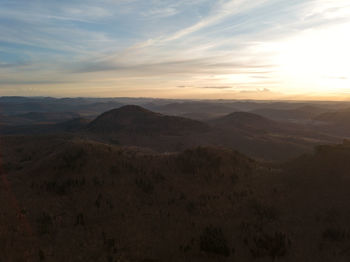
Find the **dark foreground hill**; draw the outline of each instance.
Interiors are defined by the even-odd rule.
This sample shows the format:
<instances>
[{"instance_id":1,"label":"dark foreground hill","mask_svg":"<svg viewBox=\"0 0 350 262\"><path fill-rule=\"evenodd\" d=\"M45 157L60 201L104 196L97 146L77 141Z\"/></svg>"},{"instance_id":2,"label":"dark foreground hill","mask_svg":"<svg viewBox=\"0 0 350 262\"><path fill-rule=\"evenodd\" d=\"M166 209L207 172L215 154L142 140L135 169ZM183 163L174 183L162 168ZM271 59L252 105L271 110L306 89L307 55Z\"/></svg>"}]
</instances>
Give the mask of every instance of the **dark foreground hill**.
<instances>
[{"instance_id":1,"label":"dark foreground hill","mask_svg":"<svg viewBox=\"0 0 350 262\"><path fill-rule=\"evenodd\" d=\"M115 146L82 139L65 137L12 137L2 137L1 144L2 163L0 189L0 233L0 258L5 261L350 261L350 209L348 204L350 181L348 177L350 149L348 144L319 147L313 155L307 155L281 166L271 166L251 159L233 150L208 147L200 147L173 154L160 154L148 150Z\"/></svg>"}]
</instances>

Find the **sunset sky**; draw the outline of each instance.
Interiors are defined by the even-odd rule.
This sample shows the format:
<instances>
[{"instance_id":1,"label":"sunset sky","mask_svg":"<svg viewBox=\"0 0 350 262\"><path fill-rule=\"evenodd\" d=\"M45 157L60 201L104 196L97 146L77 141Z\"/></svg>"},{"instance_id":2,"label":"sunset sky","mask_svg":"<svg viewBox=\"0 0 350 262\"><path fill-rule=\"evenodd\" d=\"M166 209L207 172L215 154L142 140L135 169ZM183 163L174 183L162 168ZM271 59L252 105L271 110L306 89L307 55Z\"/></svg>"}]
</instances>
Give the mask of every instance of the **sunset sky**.
<instances>
[{"instance_id":1,"label":"sunset sky","mask_svg":"<svg viewBox=\"0 0 350 262\"><path fill-rule=\"evenodd\" d=\"M51 96L142 97L198 98L301 99L350 99L350 0L149 0L0 0L0 95Z\"/></svg>"}]
</instances>

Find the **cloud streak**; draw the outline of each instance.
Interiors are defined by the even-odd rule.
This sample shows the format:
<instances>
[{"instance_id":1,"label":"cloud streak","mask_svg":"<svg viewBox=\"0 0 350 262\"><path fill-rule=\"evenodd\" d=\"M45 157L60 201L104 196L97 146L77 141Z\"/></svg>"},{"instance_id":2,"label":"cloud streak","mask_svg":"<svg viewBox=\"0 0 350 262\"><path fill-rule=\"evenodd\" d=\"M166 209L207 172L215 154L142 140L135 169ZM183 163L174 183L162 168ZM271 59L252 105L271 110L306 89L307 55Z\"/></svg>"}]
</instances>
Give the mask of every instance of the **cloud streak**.
<instances>
[{"instance_id":1,"label":"cloud streak","mask_svg":"<svg viewBox=\"0 0 350 262\"><path fill-rule=\"evenodd\" d=\"M18 89L20 95L21 86L36 85L44 87L53 84L93 93L91 88L99 88L114 97L122 92L146 94L152 89L168 91L172 88L186 87L183 94L192 88L208 92L228 92L238 87L247 90L271 90L265 94L276 92L295 93L302 92L307 85L311 92L336 92L324 86L333 84L341 93L349 82L350 76L342 69L348 66L345 46L350 42L349 38L341 34L350 23L350 5L348 1L310 0L283 1L279 0L225 0L215 1L211 0L169 1L114 0L34 1L13 0L4 2L0 11L0 90ZM329 75L324 74L329 68L313 61L318 61L317 54L322 55L329 64L339 64L334 66L339 72L330 71ZM298 69L297 58L303 56L308 67L299 66L310 75L308 77ZM332 52L332 47L336 52L336 60L326 54ZM329 41L321 48L317 41ZM335 40L331 43L327 35L331 35ZM307 52L306 47L310 47L311 51ZM61 92L57 88L55 93ZM337 47L337 42L342 44Z\"/></svg>"}]
</instances>

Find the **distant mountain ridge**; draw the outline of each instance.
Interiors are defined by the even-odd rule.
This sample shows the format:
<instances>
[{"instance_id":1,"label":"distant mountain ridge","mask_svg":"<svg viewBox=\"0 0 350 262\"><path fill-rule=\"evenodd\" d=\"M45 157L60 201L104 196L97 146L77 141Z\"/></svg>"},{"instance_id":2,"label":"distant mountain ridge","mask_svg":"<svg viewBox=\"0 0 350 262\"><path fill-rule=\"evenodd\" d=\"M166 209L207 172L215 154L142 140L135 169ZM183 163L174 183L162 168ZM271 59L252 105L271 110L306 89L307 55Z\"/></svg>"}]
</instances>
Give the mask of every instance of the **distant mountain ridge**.
<instances>
[{"instance_id":1,"label":"distant mountain ridge","mask_svg":"<svg viewBox=\"0 0 350 262\"><path fill-rule=\"evenodd\" d=\"M162 105L153 105L155 104L144 105L151 110L157 112L170 115L183 116L190 118L199 120L208 119L216 117L227 114L234 111L238 111L231 105L222 103L217 103L201 101L193 101L189 102L181 102L173 103Z\"/></svg>"},{"instance_id":2,"label":"distant mountain ridge","mask_svg":"<svg viewBox=\"0 0 350 262\"><path fill-rule=\"evenodd\" d=\"M262 126L270 125L274 123L275 122L271 120L260 115L248 112L234 112L219 118L218 118L212 121L219 124L221 124L230 125L240 127L240 126L255 125L264 125Z\"/></svg>"},{"instance_id":3,"label":"distant mountain ridge","mask_svg":"<svg viewBox=\"0 0 350 262\"><path fill-rule=\"evenodd\" d=\"M289 109L262 108L253 110L250 112L275 120L281 120L285 121L296 120L306 120L314 118L314 117L327 111L327 109L315 106L314 106L308 105L310 106L302 106L297 108Z\"/></svg>"},{"instance_id":4,"label":"distant mountain ridge","mask_svg":"<svg viewBox=\"0 0 350 262\"><path fill-rule=\"evenodd\" d=\"M182 117L165 115L158 112L154 112L137 105L127 105L113 109L101 114L92 120L94 116L89 114L82 114L82 119L72 119L55 123L24 124L13 126L7 124L7 120L10 116L4 115L0 127L0 133L7 135L31 135L60 134L85 137L96 141L118 145L143 147L160 152L178 152L194 146L219 146L238 150L250 156L261 159L276 160L287 159L309 151L315 145L323 143L324 144L335 141L339 141L337 137L327 136L312 129L308 129L301 125L280 121L273 120L250 112L235 112L206 121L200 121ZM46 113L36 113L32 116L42 116L38 119L45 119L45 115L63 115L59 112L48 112ZM109 106L113 106L113 103L105 103ZM17 119L12 117L12 122Z\"/></svg>"},{"instance_id":5,"label":"distant mountain ridge","mask_svg":"<svg viewBox=\"0 0 350 262\"><path fill-rule=\"evenodd\" d=\"M350 120L349 122L350 116L350 108L348 108L340 110L336 111L328 112L321 114L316 117L315 116L315 120L327 122L329 123L344 124L350 125Z\"/></svg>"}]
</instances>

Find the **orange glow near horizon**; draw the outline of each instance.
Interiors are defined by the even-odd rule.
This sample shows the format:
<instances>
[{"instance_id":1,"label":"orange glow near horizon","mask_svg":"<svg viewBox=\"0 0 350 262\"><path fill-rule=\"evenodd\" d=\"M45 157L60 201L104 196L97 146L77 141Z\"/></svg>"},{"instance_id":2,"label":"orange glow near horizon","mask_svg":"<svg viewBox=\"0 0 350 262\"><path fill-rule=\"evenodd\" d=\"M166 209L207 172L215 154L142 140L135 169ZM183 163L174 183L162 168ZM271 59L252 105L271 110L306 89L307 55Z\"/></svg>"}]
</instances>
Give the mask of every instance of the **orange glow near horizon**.
<instances>
[{"instance_id":1,"label":"orange glow near horizon","mask_svg":"<svg viewBox=\"0 0 350 262\"><path fill-rule=\"evenodd\" d=\"M241 0L172 2L164 1L163 5L136 0L123 3L110 1L80 5L68 1L60 4L47 2L39 6L29 1L24 4L6 3L0 11L0 17L8 20L8 26L0 26L0 95L75 97L146 97L214 99L249 99L350 100L350 5L348 0L310 0L285 2L267 0L259 1Z\"/></svg>"}]
</instances>

